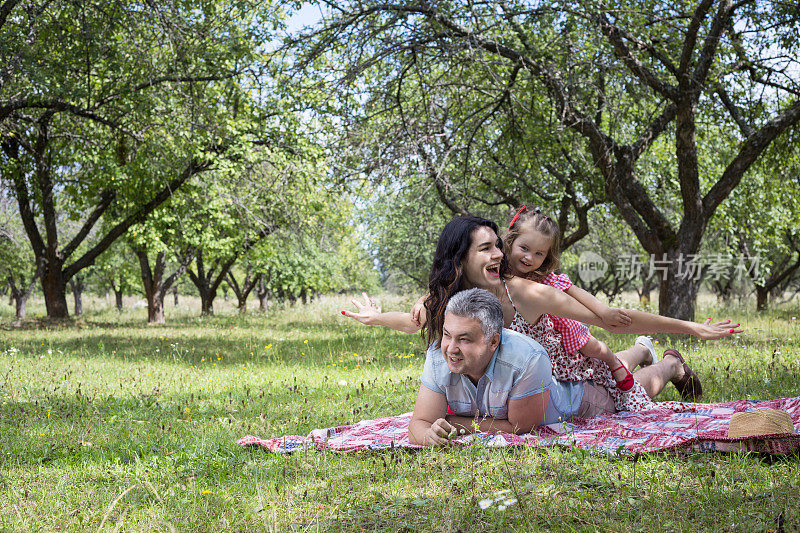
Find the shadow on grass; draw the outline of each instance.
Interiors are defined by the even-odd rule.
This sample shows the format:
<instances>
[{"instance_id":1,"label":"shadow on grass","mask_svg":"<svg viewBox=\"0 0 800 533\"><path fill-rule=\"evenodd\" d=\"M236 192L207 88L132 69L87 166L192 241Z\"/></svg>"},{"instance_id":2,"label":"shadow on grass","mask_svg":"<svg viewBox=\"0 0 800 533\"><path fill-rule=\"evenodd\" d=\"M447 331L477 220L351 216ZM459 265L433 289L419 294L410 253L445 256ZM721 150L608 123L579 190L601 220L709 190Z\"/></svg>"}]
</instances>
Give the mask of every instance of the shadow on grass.
<instances>
[{"instance_id":1,"label":"shadow on grass","mask_svg":"<svg viewBox=\"0 0 800 533\"><path fill-rule=\"evenodd\" d=\"M105 357L126 362L149 361L159 361L178 364L195 365L211 358L221 367L250 362L268 364L278 362L303 365L308 364L318 365L323 362L345 358L349 361L361 364L368 362L393 369L397 365L391 365L392 355L412 353L422 355L416 348L392 339L376 339L367 329L338 333L323 328L319 330L327 334L322 338L281 340L261 330L254 331L252 335L231 337L222 336L213 330L205 330L203 335L189 336L141 337L121 334L89 332L85 335L56 340L35 338L7 340L6 345L13 345L17 349L18 357L40 357L43 350L61 351L58 357L86 358Z\"/></svg>"}]
</instances>

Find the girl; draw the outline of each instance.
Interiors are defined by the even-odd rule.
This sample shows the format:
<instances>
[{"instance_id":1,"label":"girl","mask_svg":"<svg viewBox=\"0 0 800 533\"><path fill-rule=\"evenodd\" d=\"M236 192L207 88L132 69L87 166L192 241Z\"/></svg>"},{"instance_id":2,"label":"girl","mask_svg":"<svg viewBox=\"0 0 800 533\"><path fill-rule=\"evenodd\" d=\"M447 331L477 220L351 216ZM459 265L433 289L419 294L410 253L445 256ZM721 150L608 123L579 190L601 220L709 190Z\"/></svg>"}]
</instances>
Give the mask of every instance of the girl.
<instances>
[{"instance_id":1,"label":"girl","mask_svg":"<svg viewBox=\"0 0 800 533\"><path fill-rule=\"evenodd\" d=\"M545 347L551 360L554 377L560 380L571 381L591 380L608 390L614 400L618 410L638 411L652 407L652 402L642 386L636 382L630 371L604 343L591 336L587 326L579 322L547 314L536 325L513 323L510 328L531 336ZM555 274L560 267L560 233L557 223L538 209L530 211L523 205L512 218L504 237L504 251L509 260L509 266L512 274L559 289L576 299L599 317L609 326L625 326L630 324L630 317L622 310L606 306L586 291L574 286L566 274ZM651 355L646 364L657 363L657 356L649 337L639 337L635 342L646 347ZM699 381L694 387L681 392L685 399L700 399Z\"/></svg>"}]
</instances>

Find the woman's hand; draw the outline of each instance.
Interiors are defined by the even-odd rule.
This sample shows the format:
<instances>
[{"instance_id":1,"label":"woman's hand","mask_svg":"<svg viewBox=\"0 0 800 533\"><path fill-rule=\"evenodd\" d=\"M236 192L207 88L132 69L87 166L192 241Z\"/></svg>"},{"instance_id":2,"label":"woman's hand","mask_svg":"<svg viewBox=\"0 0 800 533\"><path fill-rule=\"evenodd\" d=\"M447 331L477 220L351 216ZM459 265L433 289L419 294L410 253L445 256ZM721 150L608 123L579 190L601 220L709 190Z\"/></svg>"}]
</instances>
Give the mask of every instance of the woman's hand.
<instances>
[{"instance_id":1,"label":"woman's hand","mask_svg":"<svg viewBox=\"0 0 800 533\"><path fill-rule=\"evenodd\" d=\"M709 317L704 323L696 323L694 335L695 336L703 340L713 340L730 336L736 333L740 333L744 331L743 329L735 329L741 324L737 323L732 325L730 320L719 321L712 324Z\"/></svg>"},{"instance_id":2,"label":"woman's hand","mask_svg":"<svg viewBox=\"0 0 800 533\"><path fill-rule=\"evenodd\" d=\"M376 324L375 320L382 312L381 307L375 303L376 302L364 292L361 293L364 299L363 304L355 299L350 301L357 307L357 312L342 310L341 313L346 316L354 319L366 325L371 325Z\"/></svg>"},{"instance_id":3,"label":"woman's hand","mask_svg":"<svg viewBox=\"0 0 800 533\"><path fill-rule=\"evenodd\" d=\"M613 327L622 327L630 325L632 320L630 316L623 309L611 307L607 307L600 315L600 317L606 325Z\"/></svg>"}]
</instances>

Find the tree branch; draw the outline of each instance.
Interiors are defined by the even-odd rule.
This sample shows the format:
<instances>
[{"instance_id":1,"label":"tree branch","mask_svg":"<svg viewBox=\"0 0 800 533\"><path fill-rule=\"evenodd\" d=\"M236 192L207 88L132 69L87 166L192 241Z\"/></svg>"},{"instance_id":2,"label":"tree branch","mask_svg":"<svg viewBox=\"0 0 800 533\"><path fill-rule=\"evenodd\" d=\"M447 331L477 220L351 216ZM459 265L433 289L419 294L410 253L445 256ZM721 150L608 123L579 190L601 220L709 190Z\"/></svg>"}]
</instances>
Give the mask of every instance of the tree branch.
<instances>
[{"instance_id":1,"label":"tree branch","mask_svg":"<svg viewBox=\"0 0 800 533\"><path fill-rule=\"evenodd\" d=\"M602 32L607 38L630 71L639 79L658 93L671 100L675 100L677 97L676 89L660 80L635 57L622 38L621 33L617 27L610 22L604 13L600 13L594 17Z\"/></svg>"},{"instance_id":2,"label":"tree branch","mask_svg":"<svg viewBox=\"0 0 800 533\"><path fill-rule=\"evenodd\" d=\"M800 122L800 100L798 100L764 125L744 142L735 158L730 162L719 179L706 194L702 201L704 216L710 218L718 206L740 182L744 174L758 157L776 137L789 127Z\"/></svg>"},{"instance_id":3,"label":"tree branch","mask_svg":"<svg viewBox=\"0 0 800 533\"><path fill-rule=\"evenodd\" d=\"M62 258L66 260L82 242L94 226L116 197L116 191L105 190L101 194L100 201L90 215L86 220L81 228L68 245L63 248L61 253Z\"/></svg>"},{"instance_id":4,"label":"tree branch","mask_svg":"<svg viewBox=\"0 0 800 533\"><path fill-rule=\"evenodd\" d=\"M98 243L77 260L64 270L64 281L68 280L80 270L93 264L96 258L111 245L114 241L128 230L133 224L143 221L149 214L170 197L172 193L176 190L192 176L206 170L211 166L211 162L194 160L186 168L182 174L170 182L149 201L141 206L132 214L112 228Z\"/></svg>"}]
</instances>

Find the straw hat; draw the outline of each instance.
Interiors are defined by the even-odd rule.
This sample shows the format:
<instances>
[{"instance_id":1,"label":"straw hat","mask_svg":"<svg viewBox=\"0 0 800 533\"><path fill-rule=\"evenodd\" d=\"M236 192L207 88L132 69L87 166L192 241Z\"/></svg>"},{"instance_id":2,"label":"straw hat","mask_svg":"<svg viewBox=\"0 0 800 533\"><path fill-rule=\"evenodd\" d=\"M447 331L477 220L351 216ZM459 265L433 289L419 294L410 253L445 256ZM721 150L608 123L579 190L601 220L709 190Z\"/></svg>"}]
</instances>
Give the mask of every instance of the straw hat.
<instances>
[{"instance_id":1,"label":"straw hat","mask_svg":"<svg viewBox=\"0 0 800 533\"><path fill-rule=\"evenodd\" d=\"M728 438L742 438L755 436L794 433L794 427L791 417L788 412L781 410L754 410L733 413L728 431Z\"/></svg>"}]
</instances>

